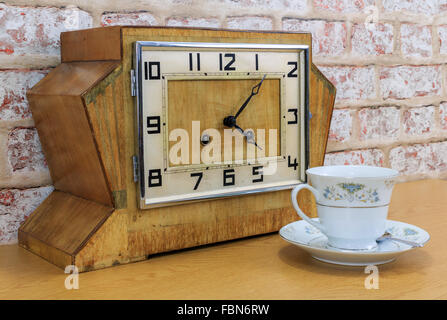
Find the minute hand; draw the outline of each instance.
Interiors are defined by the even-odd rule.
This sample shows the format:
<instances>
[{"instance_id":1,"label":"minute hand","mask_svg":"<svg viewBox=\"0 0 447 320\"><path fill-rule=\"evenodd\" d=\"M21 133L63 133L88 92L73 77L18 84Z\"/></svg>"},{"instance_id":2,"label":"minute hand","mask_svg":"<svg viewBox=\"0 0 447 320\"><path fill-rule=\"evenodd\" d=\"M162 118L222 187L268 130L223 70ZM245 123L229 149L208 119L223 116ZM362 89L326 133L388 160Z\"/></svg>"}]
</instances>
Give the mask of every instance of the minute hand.
<instances>
[{"instance_id":1,"label":"minute hand","mask_svg":"<svg viewBox=\"0 0 447 320\"><path fill-rule=\"evenodd\" d=\"M235 115L234 118L235 120L245 108L253 96L257 95L259 92L261 86L266 76L266 74L265 74L260 82L252 88L252 91L250 95L242 105Z\"/></svg>"}]
</instances>

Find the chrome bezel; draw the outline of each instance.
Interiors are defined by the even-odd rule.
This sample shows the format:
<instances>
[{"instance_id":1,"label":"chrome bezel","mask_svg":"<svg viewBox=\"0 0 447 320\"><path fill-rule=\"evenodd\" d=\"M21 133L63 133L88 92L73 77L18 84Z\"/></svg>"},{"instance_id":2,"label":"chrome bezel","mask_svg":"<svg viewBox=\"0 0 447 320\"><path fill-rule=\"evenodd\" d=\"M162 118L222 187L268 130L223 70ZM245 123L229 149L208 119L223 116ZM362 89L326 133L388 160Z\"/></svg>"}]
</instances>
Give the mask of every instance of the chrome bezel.
<instances>
[{"instance_id":1,"label":"chrome bezel","mask_svg":"<svg viewBox=\"0 0 447 320\"><path fill-rule=\"evenodd\" d=\"M309 121L311 116L309 112L309 90L310 76L309 45L279 44L239 43L218 43L196 42L176 42L154 41L135 41L134 46L133 69L135 73L136 81L135 89L136 99L136 119L138 154L139 164L138 168L139 176L139 201L140 209L146 209L177 204L214 199L265 192L277 191L287 189L292 189L294 186L307 181L305 171L308 167L309 161ZM144 159L143 126L142 116L143 112L142 95L141 88L142 84L141 55L143 47L170 47L184 48L231 49L276 50L304 51L304 57L304 122L305 126L304 131L304 166L301 166L300 176L301 180L296 183L271 187L261 187L253 190L233 192L225 192L215 195L200 196L176 200L147 204L145 196Z\"/></svg>"}]
</instances>

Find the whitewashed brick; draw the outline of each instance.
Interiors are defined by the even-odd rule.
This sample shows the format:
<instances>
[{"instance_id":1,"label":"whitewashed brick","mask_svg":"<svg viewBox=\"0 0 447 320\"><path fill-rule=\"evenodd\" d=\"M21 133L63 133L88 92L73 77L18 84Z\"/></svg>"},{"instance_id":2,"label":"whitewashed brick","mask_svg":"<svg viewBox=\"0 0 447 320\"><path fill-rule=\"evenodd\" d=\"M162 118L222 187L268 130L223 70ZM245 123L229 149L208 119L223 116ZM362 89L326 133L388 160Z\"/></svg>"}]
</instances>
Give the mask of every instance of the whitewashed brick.
<instances>
[{"instance_id":1,"label":"whitewashed brick","mask_svg":"<svg viewBox=\"0 0 447 320\"><path fill-rule=\"evenodd\" d=\"M412 108L405 111L403 115L403 124L405 133L409 135L414 136L428 135L433 131L435 123L434 115L435 111L435 106L426 106L428 107Z\"/></svg>"},{"instance_id":2,"label":"whitewashed brick","mask_svg":"<svg viewBox=\"0 0 447 320\"><path fill-rule=\"evenodd\" d=\"M439 66L398 66L394 67L383 67L380 72L380 84L382 96L386 99L390 98L395 99L402 99L425 96L437 95L441 93L441 72Z\"/></svg>"},{"instance_id":3,"label":"whitewashed brick","mask_svg":"<svg viewBox=\"0 0 447 320\"><path fill-rule=\"evenodd\" d=\"M403 55L410 57L428 57L432 56L432 43L431 26L423 26L412 24L402 24L400 29L401 37L401 50Z\"/></svg>"},{"instance_id":4,"label":"whitewashed brick","mask_svg":"<svg viewBox=\"0 0 447 320\"><path fill-rule=\"evenodd\" d=\"M250 30L273 30L273 23L272 19L267 17L249 16L245 16L243 17L230 17L226 19L226 23L227 27L231 29Z\"/></svg>"},{"instance_id":5,"label":"whitewashed brick","mask_svg":"<svg viewBox=\"0 0 447 320\"><path fill-rule=\"evenodd\" d=\"M336 86L337 91L336 100L345 99L368 99L376 97L375 80L375 75L374 68L369 66L365 67L346 66L340 67L336 67L320 66L319 68L326 77Z\"/></svg>"},{"instance_id":6,"label":"whitewashed brick","mask_svg":"<svg viewBox=\"0 0 447 320\"><path fill-rule=\"evenodd\" d=\"M379 166L383 166L384 162L384 155L382 151L378 149L364 149L362 150L356 150L339 152L329 153L325 155L324 165L362 165Z\"/></svg>"},{"instance_id":7,"label":"whitewashed brick","mask_svg":"<svg viewBox=\"0 0 447 320\"><path fill-rule=\"evenodd\" d=\"M416 13L428 15L436 14L439 8L437 0L431 1L433 0L382 0L383 9L387 12L395 12L412 13Z\"/></svg>"},{"instance_id":8,"label":"whitewashed brick","mask_svg":"<svg viewBox=\"0 0 447 320\"><path fill-rule=\"evenodd\" d=\"M329 134L328 141L331 142L344 142L348 141L351 137L352 131L352 117L350 109L334 109L333 112L331 121Z\"/></svg>"},{"instance_id":9,"label":"whitewashed brick","mask_svg":"<svg viewBox=\"0 0 447 320\"><path fill-rule=\"evenodd\" d=\"M352 35L351 40L352 52L357 55L372 55L376 56L393 53L393 47L394 41L392 24L386 23L369 24L367 28L364 23L360 24L355 24L352 29Z\"/></svg>"},{"instance_id":10,"label":"whitewashed brick","mask_svg":"<svg viewBox=\"0 0 447 320\"><path fill-rule=\"evenodd\" d=\"M439 12L441 12L447 10L447 0L438 0L439 2Z\"/></svg>"},{"instance_id":11,"label":"whitewashed brick","mask_svg":"<svg viewBox=\"0 0 447 320\"><path fill-rule=\"evenodd\" d=\"M382 107L378 108L364 108L358 112L360 127L360 140L366 140L373 139L378 140L393 141L398 139L400 126L400 112L398 108L394 107Z\"/></svg>"},{"instance_id":12,"label":"whitewashed brick","mask_svg":"<svg viewBox=\"0 0 447 320\"><path fill-rule=\"evenodd\" d=\"M47 74L47 71L39 70L7 70L3 71L0 71L0 120L7 120L11 121L31 118L31 113L29 109L26 94L27 89L32 87Z\"/></svg>"},{"instance_id":13,"label":"whitewashed brick","mask_svg":"<svg viewBox=\"0 0 447 320\"><path fill-rule=\"evenodd\" d=\"M359 0L355 1L349 0L313 0L314 8L322 10L326 10L339 13L344 13L361 12L367 8L367 7L375 4L375 0Z\"/></svg>"},{"instance_id":14,"label":"whitewashed brick","mask_svg":"<svg viewBox=\"0 0 447 320\"><path fill-rule=\"evenodd\" d=\"M441 129L446 130L447 130L447 102L442 102L440 105L439 111L440 121L440 125Z\"/></svg>"},{"instance_id":15,"label":"whitewashed brick","mask_svg":"<svg viewBox=\"0 0 447 320\"><path fill-rule=\"evenodd\" d=\"M51 185L46 187L34 188L22 190L16 189L8 189L0 190L0 244L8 244L17 242L17 231L22 222L27 218L29 214L33 212L38 206L54 189Z\"/></svg>"},{"instance_id":16,"label":"whitewashed brick","mask_svg":"<svg viewBox=\"0 0 447 320\"><path fill-rule=\"evenodd\" d=\"M390 152L389 158L391 167L397 170L402 174L407 175L413 175L443 172L447 170L447 141L442 142L425 144L419 144L408 146L400 146L393 149Z\"/></svg>"},{"instance_id":17,"label":"whitewashed brick","mask_svg":"<svg viewBox=\"0 0 447 320\"><path fill-rule=\"evenodd\" d=\"M337 56L343 54L346 48L347 38L347 32L346 23L342 22L329 22L321 20L311 20L289 19L288 18L283 20L283 30L288 31L293 31L308 32L312 33L312 54L318 56Z\"/></svg>"},{"instance_id":18,"label":"whitewashed brick","mask_svg":"<svg viewBox=\"0 0 447 320\"><path fill-rule=\"evenodd\" d=\"M158 21L154 15L148 12L131 12L127 13L123 12L124 13L106 13L102 15L101 20L101 26L128 25L133 25L146 26L159 25Z\"/></svg>"},{"instance_id":19,"label":"whitewashed brick","mask_svg":"<svg viewBox=\"0 0 447 320\"><path fill-rule=\"evenodd\" d=\"M13 55L35 54L50 55L59 55L60 33L64 31L87 28L92 27L92 18L89 13L76 8L34 7L10 6L0 2L0 54Z\"/></svg>"},{"instance_id":20,"label":"whitewashed brick","mask_svg":"<svg viewBox=\"0 0 447 320\"><path fill-rule=\"evenodd\" d=\"M440 54L444 54L443 55L447 54L447 25L441 25L437 27L437 31L439 39L439 42Z\"/></svg>"},{"instance_id":21,"label":"whitewashed brick","mask_svg":"<svg viewBox=\"0 0 447 320\"><path fill-rule=\"evenodd\" d=\"M20 171L18 172L47 171L47 166L46 161L42 151L40 142L36 128L15 128L9 132L8 138L7 151L10 164L13 172Z\"/></svg>"},{"instance_id":22,"label":"whitewashed brick","mask_svg":"<svg viewBox=\"0 0 447 320\"><path fill-rule=\"evenodd\" d=\"M220 27L220 22L218 19L214 18L202 18L180 17L172 17L167 19L166 25L169 26L191 27L217 28Z\"/></svg>"},{"instance_id":23,"label":"whitewashed brick","mask_svg":"<svg viewBox=\"0 0 447 320\"><path fill-rule=\"evenodd\" d=\"M231 8L250 9L256 9L263 10L268 9L286 11L284 10L296 11L300 12L306 10L308 7L308 0L223 0L223 4L227 7Z\"/></svg>"}]
</instances>

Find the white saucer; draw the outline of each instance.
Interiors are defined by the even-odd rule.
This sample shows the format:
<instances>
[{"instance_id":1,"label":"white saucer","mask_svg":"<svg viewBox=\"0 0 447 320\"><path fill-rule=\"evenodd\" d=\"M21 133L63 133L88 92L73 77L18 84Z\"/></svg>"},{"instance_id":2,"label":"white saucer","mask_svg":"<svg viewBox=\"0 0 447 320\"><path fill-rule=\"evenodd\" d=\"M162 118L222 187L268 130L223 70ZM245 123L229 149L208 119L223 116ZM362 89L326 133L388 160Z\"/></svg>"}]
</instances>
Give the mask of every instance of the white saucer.
<instances>
[{"instance_id":1,"label":"white saucer","mask_svg":"<svg viewBox=\"0 0 447 320\"><path fill-rule=\"evenodd\" d=\"M414 248L408 245L392 241L393 240L386 240L378 244L377 248L370 250L344 250L331 247L327 245L327 237L314 227L302 220L288 224L281 228L279 232L280 236L285 240L309 252L313 258L326 262L341 265L358 266L375 265L387 263L395 260L397 256ZM413 241L424 245L430 238L429 233L420 228L413 225L397 221L387 220L386 225L386 230L397 238ZM317 217L312 219L318 221Z\"/></svg>"}]
</instances>

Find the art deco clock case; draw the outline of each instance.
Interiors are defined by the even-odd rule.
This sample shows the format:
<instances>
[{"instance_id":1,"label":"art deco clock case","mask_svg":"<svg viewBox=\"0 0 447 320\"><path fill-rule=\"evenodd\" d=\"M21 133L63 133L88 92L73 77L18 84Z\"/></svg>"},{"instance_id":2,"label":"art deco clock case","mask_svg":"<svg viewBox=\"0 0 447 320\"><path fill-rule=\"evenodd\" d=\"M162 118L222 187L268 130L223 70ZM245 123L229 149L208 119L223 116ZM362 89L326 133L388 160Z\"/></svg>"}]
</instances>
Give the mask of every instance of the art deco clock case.
<instances>
[{"instance_id":1,"label":"art deco clock case","mask_svg":"<svg viewBox=\"0 0 447 320\"><path fill-rule=\"evenodd\" d=\"M336 90L311 62L311 34L148 27L108 27L61 33L61 63L29 91L28 98L55 188L54 192L32 213L19 230L19 244L60 267L74 265L82 272L145 259L152 254L276 231L297 218L290 202L290 189L306 180L305 168L322 165ZM298 196L309 215L315 215L315 206L310 195L304 192Z\"/></svg>"}]
</instances>

